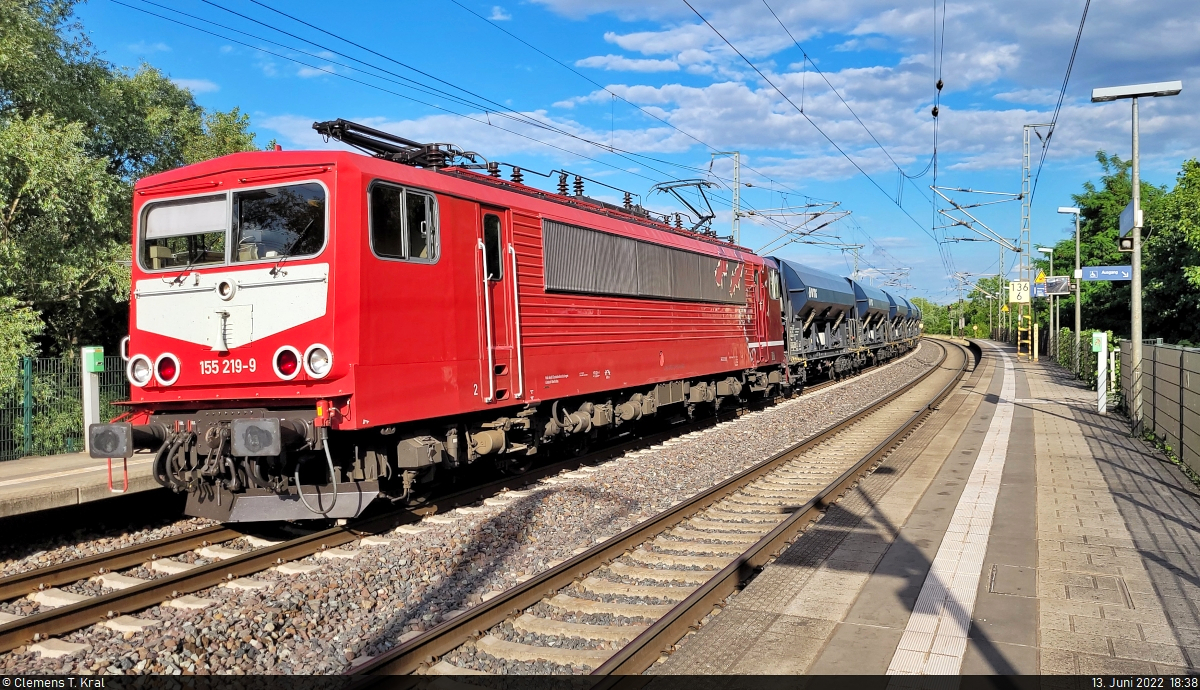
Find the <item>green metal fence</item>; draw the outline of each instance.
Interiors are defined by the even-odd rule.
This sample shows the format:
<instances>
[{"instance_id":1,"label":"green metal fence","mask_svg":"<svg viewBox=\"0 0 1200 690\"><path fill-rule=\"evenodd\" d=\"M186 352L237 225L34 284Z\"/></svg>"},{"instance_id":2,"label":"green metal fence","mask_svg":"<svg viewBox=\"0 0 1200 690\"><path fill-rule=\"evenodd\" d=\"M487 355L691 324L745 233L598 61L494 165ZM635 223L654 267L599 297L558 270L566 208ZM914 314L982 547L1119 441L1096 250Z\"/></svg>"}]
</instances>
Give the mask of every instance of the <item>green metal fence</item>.
<instances>
[{"instance_id":1,"label":"green metal fence","mask_svg":"<svg viewBox=\"0 0 1200 690\"><path fill-rule=\"evenodd\" d=\"M31 455L48 455L84 451L82 400L80 363L77 357L58 358L24 358L0 371L0 462ZM105 370L100 376L101 419L109 419L119 416L123 410L111 403L129 398L128 386L124 374L124 361L119 357L105 357Z\"/></svg>"},{"instance_id":2,"label":"green metal fence","mask_svg":"<svg viewBox=\"0 0 1200 690\"><path fill-rule=\"evenodd\" d=\"M1059 338L1062 346L1058 349L1057 360L1060 365L1075 372L1075 363L1077 357L1079 369L1075 377L1083 381L1094 391L1097 387L1097 360L1098 354L1092 350L1092 337L1096 330L1081 330L1078 353L1075 348L1075 338L1073 330L1065 328L1060 331ZM1117 347L1117 341L1113 338L1113 334L1110 330L1107 334L1110 351ZM1110 376L1120 377L1121 365L1119 358L1114 363L1116 371L1110 372ZM1118 392L1110 386L1109 391L1110 395Z\"/></svg>"},{"instance_id":3,"label":"green metal fence","mask_svg":"<svg viewBox=\"0 0 1200 690\"><path fill-rule=\"evenodd\" d=\"M115 402L128 400L130 394L128 381L125 371L125 362L120 356L105 356L104 361L104 371L99 375L100 421L105 422L116 418L126 413L127 409L113 404Z\"/></svg>"}]
</instances>

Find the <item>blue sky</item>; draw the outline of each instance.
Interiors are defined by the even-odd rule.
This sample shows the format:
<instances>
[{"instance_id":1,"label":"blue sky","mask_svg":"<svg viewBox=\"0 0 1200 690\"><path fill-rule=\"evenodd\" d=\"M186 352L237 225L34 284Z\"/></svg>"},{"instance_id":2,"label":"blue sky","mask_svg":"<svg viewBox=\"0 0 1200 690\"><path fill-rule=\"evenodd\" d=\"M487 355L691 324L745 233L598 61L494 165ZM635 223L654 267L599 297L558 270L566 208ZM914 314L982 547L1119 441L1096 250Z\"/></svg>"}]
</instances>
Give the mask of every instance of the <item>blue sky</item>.
<instances>
[{"instance_id":1,"label":"blue sky","mask_svg":"<svg viewBox=\"0 0 1200 690\"><path fill-rule=\"evenodd\" d=\"M860 269L877 280L909 285L900 291L945 302L955 293L951 272L996 273L997 245L982 242L938 243L939 238L969 236L967 229L935 230L931 173L905 180L929 167L934 142L931 112L938 69L944 82L939 112L938 186L1017 192L1021 186L1021 124L1050 121L1083 8L1083 1L985 0L899 3L874 0L693 1L699 16L681 0L574 0L381 2L365 0L339 7L300 0L160 0L92 0L77 12L94 44L114 63L132 67L144 61L162 69L207 107L246 110L262 144L273 138L289 149L327 147L309 128L314 120L350 118L417 140L451 142L493 159L540 171L564 168L641 195L649 207L667 212L679 208L667 196L647 194L653 182L700 176L712 180L717 230L729 231L731 162L720 158L710 169L711 151L742 151L743 204L757 210L837 202L850 216L820 230L814 241L862 245ZM1143 176L1158 184L1169 184L1183 159L1200 155L1200 3L1174 0L1154 3L1108 2L1092 4L1058 124L1040 176L1032 214L1033 243L1053 242L1067 233L1068 218L1054 213L1085 180L1098 178L1097 148L1129 156L1129 105L1092 105L1087 99L1092 87L1182 78L1184 95L1142 103ZM777 253L843 274L850 273L850 254L835 247L791 243ZM742 243L756 250L779 238L794 215L763 223L761 215L742 219ZM1021 208L1014 202L979 208L977 216L1004 237L1017 237ZM617 193L591 188L587 193L615 200ZM947 192L962 204L980 200ZM762 73L754 71L717 31Z\"/></svg>"}]
</instances>

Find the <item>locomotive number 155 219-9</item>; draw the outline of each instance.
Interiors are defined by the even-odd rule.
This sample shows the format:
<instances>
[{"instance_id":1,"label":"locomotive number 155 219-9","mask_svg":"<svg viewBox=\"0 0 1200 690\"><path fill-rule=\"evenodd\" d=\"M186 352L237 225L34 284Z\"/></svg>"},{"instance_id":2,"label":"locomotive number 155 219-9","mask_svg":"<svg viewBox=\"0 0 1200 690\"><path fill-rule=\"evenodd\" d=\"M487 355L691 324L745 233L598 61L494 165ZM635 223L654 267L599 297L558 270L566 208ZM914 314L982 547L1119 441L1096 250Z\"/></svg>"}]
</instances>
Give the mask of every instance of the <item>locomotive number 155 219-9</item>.
<instances>
[{"instance_id":1,"label":"locomotive number 155 219-9","mask_svg":"<svg viewBox=\"0 0 1200 690\"><path fill-rule=\"evenodd\" d=\"M238 374L244 371L255 372L257 368L256 360L252 358L245 362L241 359L211 360L200 360L201 374L205 375L220 374Z\"/></svg>"}]
</instances>

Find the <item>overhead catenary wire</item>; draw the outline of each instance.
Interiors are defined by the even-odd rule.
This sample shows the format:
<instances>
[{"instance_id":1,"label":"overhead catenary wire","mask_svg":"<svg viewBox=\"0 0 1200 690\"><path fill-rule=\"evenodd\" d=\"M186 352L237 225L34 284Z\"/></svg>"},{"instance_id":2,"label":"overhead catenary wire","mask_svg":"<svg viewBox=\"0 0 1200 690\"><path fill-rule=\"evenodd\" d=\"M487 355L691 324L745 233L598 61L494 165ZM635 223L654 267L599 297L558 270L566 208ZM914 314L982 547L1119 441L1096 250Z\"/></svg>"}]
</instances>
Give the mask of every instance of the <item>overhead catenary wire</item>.
<instances>
[{"instance_id":1,"label":"overhead catenary wire","mask_svg":"<svg viewBox=\"0 0 1200 690\"><path fill-rule=\"evenodd\" d=\"M934 222L930 225L936 225L936 200L928 196L912 181L926 175L932 168L936 179L939 122L938 109L940 104L941 80L941 56L944 51L940 50L938 36L936 32L937 22L936 0L934 10L935 35L933 48L934 52L935 84L933 118L933 148L929 161L921 171L913 174L907 173L875 135L811 57L771 6L767 0L762 0L764 5L803 56L802 67L812 62L813 68L897 170L900 180L894 201L899 206L903 207L903 190L906 182L913 186L921 197L930 202L934 209ZM953 271L953 256L939 244L939 254L948 271ZM942 27L942 37L941 44L944 45L945 0L943 0ZM804 115L804 80L802 75L802 101L800 109ZM937 241L936 228L932 237Z\"/></svg>"},{"instance_id":2,"label":"overhead catenary wire","mask_svg":"<svg viewBox=\"0 0 1200 690\"><path fill-rule=\"evenodd\" d=\"M581 153L496 124L488 118L481 119L362 80L319 65L314 64L230 37L195 25L117 0L110 0L116 4L259 52L292 62L298 65L420 104L482 125L486 125L519 137L609 168L635 176L653 183L662 181ZM353 67L243 31L155 3L149 0L138 1L258 40L270 43L283 49L293 51L356 71ZM429 91L374 74L363 72L367 76L377 78L433 96ZM461 104L487 111L488 109L449 94L442 94L454 99ZM574 139L607 150L608 147L580 136L567 134ZM669 179L677 179L662 170L640 163L649 169ZM713 199L731 207L731 201L714 194ZM629 159L618 150L613 154ZM374 69L381 68L355 60ZM418 87L422 85L418 82L414 82ZM640 161L629 160L635 164Z\"/></svg>"},{"instance_id":3,"label":"overhead catenary wire","mask_svg":"<svg viewBox=\"0 0 1200 690\"><path fill-rule=\"evenodd\" d=\"M611 143L607 145L576 134L553 124L532 118L523 113L510 109L494 100L481 95L379 52L369 47L306 21L258 0L250 0L255 4L279 15L364 51L437 82L449 88L455 89L483 102L483 104L459 97L439 89L425 85L386 69L315 42L221 5L211 0L200 0L206 4L262 26L353 61L357 63L429 89L453 99L462 104L481 109L487 114L496 114L532 126L574 139L629 160L630 156L703 174L703 169L615 147ZM668 179L679 179L666 172L640 162L640 164ZM713 198L727 205L733 205L728 200L713 194ZM172 10L176 12L208 23L216 24L208 20ZM236 29L229 29L247 35L251 35ZM153 5L152 0L140 0ZM589 160L596 161L596 159L584 156ZM310 57L319 57L306 52ZM540 141L529 137L525 137L536 141ZM754 206L747 204L750 209Z\"/></svg>"},{"instance_id":4,"label":"overhead catenary wire","mask_svg":"<svg viewBox=\"0 0 1200 690\"><path fill-rule=\"evenodd\" d=\"M839 145L806 113L798 106L793 101L730 41L697 10L686 0L682 0L687 7L694 13L754 71L769 85L790 105L808 121L832 146L882 193L898 207L900 211L924 232L940 247L937 237L931 231L918 221L901 205ZM939 251L945 268L949 271L951 266L946 265L945 255Z\"/></svg>"},{"instance_id":5,"label":"overhead catenary wire","mask_svg":"<svg viewBox=\"0 0 1200 690\"><path fill-rule=\"evenodd\" d=\"M812 63L814 71L818 74L858 123L905 179L909 180L923 176L928 169L928 164L926 170L914 175L907 174L887 149L879 140L840 92L832 83L827 76L810 57L807 52L784 23L767 0L762 0L765 6L796 47L801 51L804 61ZM923 192L913 183L920 193L924 196Z\"/></svg>"},{"instance_id":6,"label":"overhead catenary wire","mask_svg":"<svg viewBox=\"0 0 1200 690\"><path fill-rule=\"evenodd\" d=\"M1032 205L1041 171L1048 152L1051 139L1055 131L1076 56L1089 9L1091 0L1085 0L1084 7L1069 60L1067 65L1055 108L1046 137L1043 141L1038 167L1030 189L1030 200L1028 204Z\"/></svg>"},{"instance_id":7,"label":"overhead catenary wire","mask_svg":"<svg viewBox=\"0 0 1200 690\"><path fill-rule=\"evenodd\" d=\"M596 87L610 94L614 99L618 99L649 117L684 135L714 153L720 150L667 120L618 94L540 48L465 5L457 0L449 0L454 4L546 58ZM800 193L795 190L753 167L743 163L742 168L755 173L792 193Z\"/></svg>"},{"instance_id":8,"label":"overhead catenary wire","mask_svg":"<svg viewBox=\"0 0 1200 690\"><path fill-rule=\"evenodd\" d=\"M436 104L430 103L399 92L316 65L226 36L206 29L129 4L120 0L108 0L114 3L215 37L233 43L336 77L389 94L450 114L467 119L478 124L489 126L548 147L654 182L659 181L648 176L622 168L586 155L501 126L486 120L481 120Z\"/></svg>"},{"instance_id":9,"label":"overhead catenary wire","mask_svg":"<svg viewBox=\"0 0 1200 690\"><path fill-rule=\"evenodd\" d=\"M488 108L478 105L475 106L500 115L517 113L502 104L399 60L284 11L259 0L249 0L254 4L285 18L371 54L375 56L481 100L494 107ZM632 156L660 164L673 166L693 172L704 173L703 169L619 148L589 139L542 121L526 118L528 123L578 140L620 156ZM332 49L315 43L308 39L289 33L271 25L222 7L211 0L200 0L205 3L243 17L254 22L332 52L337 52ZM652 168L650 169L672 179L677 179L662 171ZM351 57L357 62L363 62Z\"/></svg>"},{"instance_id":10,"label":"overhead catenary wire","mask_svg":"<svg viewBox=\"0 0 1200 690\"><path fill-rule=\"evenodd\" d=\"M440 95L467 106L480 109L487 115L493 114L580 141L618 155L632 156L662 164L675 166L694 172L703 172L702 169L606 145L576 134L551 123L536 119L524 113L510 109L496 101L456 85L403 62L391 58L360 44L308 23L287 13L260 2L254 3L292 20L320 31L334 38L371 53L448 87L462 92L477 100L473 101L422 83L280 28L231 9L210 0L200 0L205 4L347 59L358 64L402 80L404 86L429 95ZM151 0L139 1L260 40L350 69L356 68L320 56L199 17L161 5ZM651 167L656 172L670 178L669 174ZM372 76L396 83L392 80L372 73Z\"/></svg>"},{"instance_id":11,"label":"overhead catenary wire","mask_svg":"<svg viewBox=\"0 0 1200 690\"><path fill-rule=\"evenodd\" d=\"M550 143L496 124L489 119L481 119L423 100L344 74L337 70L296 59L294 56L282 54L254 45L160 14L116 0L113 0L116 4L219 38L296 64L313 70L392 95L438 110L470 120L478 124L483 124L565 153L650 181L657 181L652 178L611 164L567 148ZM425 95L446 97L459 104L480 108L485 114L505 114L445 91L402 76L365 61L338 53L360 65L400 79L403 83L398 83L393 80L368 71L363 74L372 78L382 79ZM324 55L317 55L234 28L221 25L206 19L185 13L145 0L141 0L153 6L189 17L260 41L265 41L288 51L295 51L326 63L334 62ZM569 136L578 141L592 145L615 154L627 153L644 158L650 158L631 152L624 152L614 147L601 144L538 121L524 120L510 117L520 124L526 124ZM302 37L282 31L280 32L325 50L329 49ZM779 221L763 216L762 221L778 227L785 227ZM645 166L667 178L674 178L664 171L655 169L651 166ZM336 63L350 72L361 71L349 65ZM699 171L699 169L681 165L670 161L662 161L668 164ZM729 201L714 194L714 199L728 205ZM453 88L460 88L446 81L438 78L439 82ZM210 2L208 4L221 9L228 9ZM746 204L747 208L753 210L753 205ZM522 117L526 117L521 113L511 113ZM243 17L240 13L233 12Z\"/></svg>"}]
</instances>

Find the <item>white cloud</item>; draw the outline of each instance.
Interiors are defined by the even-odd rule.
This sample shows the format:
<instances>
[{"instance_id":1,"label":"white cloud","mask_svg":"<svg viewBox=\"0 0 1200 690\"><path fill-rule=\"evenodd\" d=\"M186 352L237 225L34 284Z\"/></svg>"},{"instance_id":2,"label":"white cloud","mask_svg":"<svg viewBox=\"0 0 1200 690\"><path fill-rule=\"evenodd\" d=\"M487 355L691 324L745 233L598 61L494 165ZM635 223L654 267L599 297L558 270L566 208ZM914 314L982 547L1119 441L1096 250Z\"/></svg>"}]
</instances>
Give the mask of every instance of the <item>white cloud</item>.
<instances>
[{"instance_id":1,"label":"white cloud","mask_svg":"<svg viewBox=\"0 0 1200 690\"><path fill-rule=\"evenodd\" d=\"M576 66L601 69L609 71L656 72L679 71L679 64L672 60L646 59L632 59L621 56L609 54L604 56L593 56L576 61Z\"/></svg>"},{"instance_id":2,"label":"white cloud","mask_svg":"<svg viewBox=\"0 0 1200 690\"><path fill-rule=\"evenodd\" d=\"M511 14L505 11L503 7L496 5L498 6L493 6L489 19L493 21L507 21L512 19Z\"/></svg>"},{"instance_id":3,"label":"white cloud","mask_svg":"<svg viewBox=\"0 0 1200 690\"><path fill-rule=\"evenodd\" d=\"M1057 102L1059 91L1051 88L1041 88L1037 89L1022 89L994 94L994 98L1007 102L1038 105L1053 105Z\"/></svg>"},{"instance_id":4,"label":"white cloud","mask_svg":"<svg viewBox=\"0 0 1200 690\"><path fill-rule=\"evenodd\" d=\"M696 7L851 156L853 163L832 147L816 129L678 0L533 0L537 4L568 18L591 17L616 55L596 55L578 60L577 66L618 72L625 83L606 86L653 115L718 148L743 151L744 179L761 180L750 167L797 191L841 199L858 217L863 205L877 215L879 245L893 248L904 263L933 282L945 272L928 239L860 176L855 162L893 195L897 178L894 165L810 64L799 65L800 53L760 0L700 0ZM941 181L969 186L983 173L1002 186L1019 178L1022 124L1048 121L1079 23L1080 5L1029 0L979 0L947 4L939 142ZM891 156L906 172L918 171L928 163L933 141L934 56L931 38L933 4L867 0L768 0L780 18ZM1200 3L1174 1L1166 14L1149 3L1093 3L1047 163L1078 177L1094 173L1095 164L1085 165L1098 149L1128 154L1129 104L1093 105L1086 98L1092 86L1178 78L1191 83L1200 78ZM444 114L397 121L365 117L363 121L411 138L453 142L505 161L541 156L570 165L585 165L573 157L487 125ZM1180 159L1200 154L1200 93L1193 89L1176 98L1153 100L1141 108L1143 167L1176 168ZM617 102L613 141L618 147L707 168L708 157L694 140ZM552 111L530 110L526 115L596 142L609 143L608 92L595 90L558 95ZM624 166L628 164L568 136L495 119L496 123L565 149ZM275 117L264 122L284 140L305 148L321 145L310 127L312 119ZM905 188L905 206L925 223L917 193L928 195L927 178ZM643 174L661 178L662 165L648 164ZM729 176L728 162L717 162L718 174ZM914 236L894 238L901 226Z\"/></svg>"},{"instance_id":5,"label":"white cloud","mask_svg":"<svg viewBox=\"0 0 1200 690\"><path fill-rule=\"evenodd\" d=\"M279 71L275 62L264 55L255 51L254 58L256 64L262 72L265 77L272 78L278 76Z\"/></svg>"},{"instance_id":6,"label":"white cloud","mask_svg":"<svg viewBox=\"0 0 1200 690\"><path fill-rule=\"evenodd\" d=\"M839 52L854 52L866 50L885 50L889 45L888 41L882 37L876 36L869 36L864 38L853 38L835 46L833 50Z\"/></svg>"},{"instance_id":7,"label":"white cloud","mask_svg":"<svg viewBox=\"0 0 1200 690\"><path fill-rule=\"evenodd\" d=\"M311 78L325 76L329 76L335 72L335 66L327 64L314 67L302 66L297 71L297 76L304 78Z\"/></svg>"},{"instance_id":8,"label":"white cloud","mask_svg":"<svg viewBox=\"0 0 1200 690\"><path fill-rule=\"evenodd\" d=\"M173 78L170 81L177 86L188 90L195 94L204 93L215 92L219 90L219 85L207 79L195 79Z\"/></svg>"},{"instance_id":9,"label":"white cloud","mask_svg":"<svg viewBox=\"0 0 1200 690\"><path fill-rule=\"evenodd\" d=\"M146 54L158 52L167 52L171 51L170 46L162 42L156 42L150 43L146 41L139 41L138 43L127 45L129 51L140 54Z\"/></svg>"}]
</instances>

